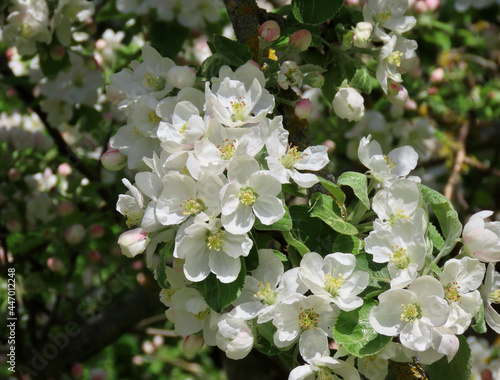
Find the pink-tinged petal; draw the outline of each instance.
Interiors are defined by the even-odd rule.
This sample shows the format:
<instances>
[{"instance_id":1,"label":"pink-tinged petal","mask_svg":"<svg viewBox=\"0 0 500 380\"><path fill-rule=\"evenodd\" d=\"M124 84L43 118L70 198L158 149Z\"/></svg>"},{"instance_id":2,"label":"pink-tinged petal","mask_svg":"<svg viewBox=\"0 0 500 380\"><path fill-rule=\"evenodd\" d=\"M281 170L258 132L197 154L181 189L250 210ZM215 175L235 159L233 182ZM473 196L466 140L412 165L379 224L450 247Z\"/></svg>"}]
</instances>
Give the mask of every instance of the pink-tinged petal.
<instances>
[{"instance_id":1,"label":"pink-tinged petal","mask_svg":"<svg viewBox=\"0 0 500 380\"><path fill-rule=\"evenodd\" d=\"M285 214L282 201L274 196L268 195L262 195L258 197L253 206L253 210L255 214L264 225L269 225L282 219Z\"/></svg>"},{"instance_id":2,"label":"pink-tinged petal","mask_svg":"<svg viewBox=\"0 0 500 380\"><path fill-rule=\"evenodd\" d=\"M240 258L234 258L229 256L221 250L222 251L211 251L209 257L209 265L210 269L217 277L222 283L230 283L235 281L238 276L241 269L241 262Z\"/></svg>"}]
</instances>

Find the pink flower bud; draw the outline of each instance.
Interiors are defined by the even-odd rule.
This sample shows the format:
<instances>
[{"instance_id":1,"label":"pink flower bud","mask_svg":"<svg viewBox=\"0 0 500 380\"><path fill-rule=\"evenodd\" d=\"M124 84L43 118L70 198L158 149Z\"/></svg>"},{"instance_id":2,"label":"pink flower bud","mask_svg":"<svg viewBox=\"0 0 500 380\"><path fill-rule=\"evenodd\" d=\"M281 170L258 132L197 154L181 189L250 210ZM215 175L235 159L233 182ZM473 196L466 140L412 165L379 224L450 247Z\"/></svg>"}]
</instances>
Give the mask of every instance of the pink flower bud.
<instances>
[{"instance_id":1,"label":"pink flower bud","mask_svg":"<svg viewBox=\"0 0 500 380\"><path fill-rule=\"evenodd\" d=\"M22 177L22 173L16 168L10 168L8 172L8 177L10 181L15 182L19 181Z\"/></svg>"},{"instance_id":2,"label":"pink flower bud","mask_svg":"<svg viewBox=\"0 0 500 380\"><path fill-rule=\"evenodd\" d=\"M47 267L52 271L57 273L62 271L65 269L64 265L61 260L55 257L49 257L47 260Z\"/></svg>"},{"instance_id":3,"label":"pink flower bud","mask_svg":"<svg viewBox=\"0 0 500 380\"><path fill-rule=\"evenodd\" d=\"M120 152L120 151L116 149L112 149L105 152L101 157L101 162L104 167L108 170L112 171L116 171L120 170L126 166L127 162L127 157Z\"/></svg>"},{"instance_id":4,"label":"pink flower bud","mask_svg":"<svg viewBox=\"0 0 500 380\"><path fill-rule=\"evenodd\" d=\"M72 171L72 170L71 166L67 163L63 163L59 165L57 171L58 174L64 177L71 175Z\"/></svg>"},{"instance_id":5,"label":"pink flower bud","mask_svg":"<svg viewBox=\"0 0 500 380\"><path fill-rule=\"evenodd\" d=\"M439 68L434 69L430 76L431 81L436 82L440 82L444 79L445 75L444 69L441 67L437 67Z\"/></svg>"},{"instance_id":6,"label":"pink flower bud","mask_svg":"<svg viewBox=\"0 0 500 380\"><path fill-rule=\"evenodd\" d=\"M305 119L310 116L313 110L313 106L310 100L308 99L303 99L299 101L296 104L294 112L296 116L300 119Z\"/></svg>"},{"instance_id":7,"label":"pink flower bud","mask_svg":"<svg viewBox=\"0 0 500 380\"><path fill-rule=\"evenodd\" d=\"M182 344L183 349L186 353L190 354L194 354L201 350L204 344L204 341L201 335L193 334L192 335L188 335L184 340Z\"/></svg>"},{"instance_id":8,"label":"pink flower bud","mask_svg":"<svg viewBox=\"0 0 500 380\"><path fill-rule=\"evenodd\" d=\"M119 236L118 243L120 246L123 255L127 257L132 258L139 254L144 252L147 246L148 240L148 233L143 231L141 228L135 228L137 229L130 230L123 233Z\"/></svg>"},{"instance_id":9,"label":"pink flower bud","mask_svg":"<svg viewBox=\"0 0 500 380\"><path fill-rule=\"evenodd\" d=\"M390 102L396 105L403 106L405 105L408 100L408 96L409 98L408 92L406 88L400 84L393 82L389 84L387 97Z\"/></svg>"},{"instance_id":10,"label":"pink flower bud","mask_svg":"<svg viewBox=\"0 0 500 380\"><path fill-rule=\"evenodd\" d=\"M163 345L164 344L164 340L163 336L159 335L155 335L153 338L153 345L157 348Z\"/></svg>"},{"instance_id":11,"label":"pink flower bud","mask_svg":"<svg viewBox=\"0 0 500 380\"><path fill-rule=\"evenodd\" d=\"M73 366L71 371L73 376L78 378L83 376L83 370L84 368L82 364L80 363L75 363Z\"/></svg>"},{"instance_id":12,"label":"pink flower bud","mask_svg":"<svg viewBox=\"0 0 500 380\"><path fill-rule=\"evenodd\" d=\"M191 87L195 85L196 79L196 73L191 67L187 66L174 66L168 71L167 76L167 80L169 84L177 88L181 89L187 87Z\"/></svg>"},{"instance_id":13,"label":"pink flower bud","mask_svg":"<svg viewBox=\"0 0 500 380\"><path fill-rule=\"evenodd\" d=\"M325 140L322 145L327 146L328 148L328 154L331 154L334 150L336 146L335 142L333 140L327 139L329 140Z\"/></svg>"},{"instance_id":14,"label":"pink flower bud","mask_svg":"<svg viewBox=\"0 0 500 380\"><path fill-rule=\"evenodd\" d=\"M19 232L22 230L22 226L21 222L15 219L11 219L7 221L6 226L9 232Z\"/></svg>"},{"instance_id":15,"label":"pink flower bud","mask_svg":"<svg viewBox=\"0 0 500 380\"><path fill-rule=\"evenodd\" d=\"M262 39L266 42L271 42L275 40L279 37L280 33L280 28L277 22L273 20L268 20L261 25L259 29L259 34Z\"/></svg>"},{"instance_id":16,"label":"pink flower bud","mask_svg":"<svg viewBox=\"0 0 500 380\"><path fill-rule=\"evenodd\" d=\"M406 103L404 107L406 110L410 110L414 111L417 110L417 106L416 102L412 99L409 99Z\"/></svg>"},{"instance_id":17,"label":"pink flower bud","mask_svg":"<svg viewBox=\"0 0 500 380\"><path fill-rule=\"evenodd\" d=\"M307 30L303 29L298 31L297 31L290 36L289 40L289 44L293 49L299 51L297 52L301 52L307 50L310 45L312 41L312 36L310 32Z\"/></svg>"},{"instance_id":18,"label":"pink flower bud","mask_svg":"<svg viewBox=\"0 0 500 380\"><path fill-rule=\"evenodd\" d=\"M76 244L80 243L83 239L85 235L85 228L80 224L75 224L70 227L66 230L65 237L67 242L71 244Z\"/></svg>"},{"instance_id":19,"label":"pink flower bud","mask_svg":"<svg viewBox=\"0 0 500 380\"><path fill-rule=\"evenodd\" d=\"M90 260L94 262L98 262L100 261L102 257L100 253L98 251L92 250L94 251L91 251L89 256Z\"/></svg>"},{"instance_id":20,"label":"pink flower bud","mask_svg":"<svg viewBox=\"0 0 500 380\"><path fill-rule=\"evenodd\" d=\"M99 238L103 236L105 232L104 228L100 225L96 224L91 227L90 232L91 237L95 238Z\"/></svg>"},{"instance_id":21,"label":"pink flower bud","mask_svg":"<svg viewBox=\"0 0 500 380\"><path fill-rule=\"evenodd\" d=\"M440 7L440 0L425 0L427 7L430 11L433 11Z\"/></svg>"},{"instance_id":22,"label":"pink flower bud","mask_svg":"<svg viewBox=\"0 0 500 380\"><path fill-rule=\"evenodd\" d=\"M144 343L143 341L142 348L143 352L147 354L148 355L150 355L154 353L155 349L154 345L149 341L145 341Z\"/></svg>"},{"instance_id":23,"label":"pink flower bud","mask_svg":"<svg viewBox=\"0 0 500 380\"><path fill-rule=\"evenodd\" d=\"M53 46L50 50L50 55L53 60L58 61L62 59L66 53L66 49L62 46Z\"/></svg>"},{"instance_id":24,"label":"pink flower bud","mask_svg":"<svg viewBox=\"0 0 500 380\"><path fill-rule=\"evenodd\" d=\"M144 263L143 265L143 261L139 260L135 260L132 264L132 266L135 270L139 270L138 271L143 269Z\"/></svg>"},{"instance_id":25,"label":"pink flower bud","mask_svg":"<svg viewBox=\"0 0 500 380\"><path fill-rule=\"evenodd\" d=\"M63 201L58 205L57 210L59 216L64 217L69 215L73 213L74 211L74 207L72 203L68 201Z\"/></svg>"}]
</instances>

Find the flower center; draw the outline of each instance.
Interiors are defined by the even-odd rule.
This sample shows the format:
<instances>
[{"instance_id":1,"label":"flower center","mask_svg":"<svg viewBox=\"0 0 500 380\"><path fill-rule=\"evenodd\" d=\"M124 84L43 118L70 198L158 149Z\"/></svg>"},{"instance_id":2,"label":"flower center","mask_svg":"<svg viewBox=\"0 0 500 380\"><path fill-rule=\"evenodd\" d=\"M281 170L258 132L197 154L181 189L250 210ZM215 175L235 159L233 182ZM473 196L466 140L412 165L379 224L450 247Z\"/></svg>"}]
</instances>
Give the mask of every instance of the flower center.
<instances>
[{"instance_id":1,"label":"flower center","mask_svg":"<svg viewBox=\"0 0 500 380\"><path fill-rule=\"evenodd\" d=\"M258 284L259 292L255 294L254 293L254 297L259 298L263 301L268 305L271 305L275 303L277 297L276 292L272 290L270 284L266 282L265 283L261 282Z\"/></svg>"},{"instance_id":2,"label":"flower center","mask_svg":"<svg viewBox=\"0 0 500 380\"><path fill-rule=\"evenodd\" d=\"M154 111L150 111L147 116L150 123L157 124L162 120Z\"/></svg>"},{"instance_id":3,"label":"flower center","mask_svg":"<svg viewBox=\"0 0 500 380\"><path fill-rule=\"evenodd\" d=\"M199 312L199 313L194 315L197 320L199 321L203 320L207 317L208 313L209 315L210 309L208 308L203 311Z\"/></svg>"},{"instance_id":4,"label":"flower center","mask_svg":"<svg viewBox=\"0 0 500 380\"><path fill-rule=\"evenodd\" d=\"M403 210L399 209L401 210L397 210L396 213L392 214L390 217L389 222L392 227L395 222L395 221L402 218L405 219L409 219L409 216L403 212L405 211Z\"/></svg>"},{"instance_id":5,"label":"flower center","mask_svg":"<svg viewBox=\"0 0 500 380\"><path fill-rule=\"evenodd\" d=\"M397 163L392 158L385 155L383 155L383 156L385 160L387 165L388 165L389 169L390 170L394 169L397 165Z\"/></svg>"},{"instance_id":6,"label":"flower center","mask_svg":"<svg viewBox=\"0 0 500 380\"><path fill-rule=\"evenodd\" d=\"M421 309L418 305L412 304L404 305L402 304L401 306L403 310L400 320L412 323L417 319L421 318Z\"/></svg>"},{"instance_id":7,"label":"flower center","mask_svg":"<svg viewBox=\"0 0 500 380\"><path fill-rule=\"evenodd\" d=\"M179 133L183 134L184 135L186 131L187 125L188 127L189 122L185 122L187 123L184 123L182 127L180 128Z\"/></svg>"},{"instance_id":8,"label":"flower center","mask_svg":"<svg viewBox=\"0 0 500 380\"><path fill-rule=\"evenodd\" d=\"M316 374L316 379L319 380L338 380L338 377L333 374L332 375L331 369L325 366L321 366L318 368L320 368L318 372Z\"/></svg>"},{"instance_id":9,"label":"flower center","mask_svg":"<svg viewBox=\"0 0 500 380\"><path fill-rule=\"evenodd\" d=\"M234 98L234 101L230 101L230 103L232 107L233 113L232 120L235 121L245 121L246 119L245 111L246 109L246 105L245 100L242 100L242 96L238 98Z\"/></svg>"},{"instance_id":10,"label":"flower center","mask_svg":"<svg viewBox=\"0 0 500 380\"><path fill-rule=\"evenodd\" d=\"M142 221L143 213L142 211L132 211L129 209L125 209L124 211L124 215L127 219L126 225L130 228L133 226L139 225Z\"/></svg>"},{"instance_id":11,"label":"flower center","mask_svg":"<svg viewBox=\"0 0 500 380\"><path fill-rule=\"evenodd\" d=\"M386 59L389 63L393 64L398 67L400 67L401 63L401 60L403 56L403 53L398 51L395 51L391 53Z\"/></svg>"},{"instance_id":12,"label":"flower center","mask_svg":"<svg viewBox=\"0 0 500 380\"><path fill-rule=\"evenodd\" d=\"M173 289L162 289L160 294L162 299L166 302L170 302L172 297L175 293L175 290Z\"/></svg>"},{"instance_id":13,"label":"flower center","mask_svg":"<svg viewBox=\"0 0 500 380\"><path fill-rule=\"evenodd\" d=\"M333 274L333 278L330 273L328 273L324 275L325 281L324 289L327 291L334 297L338 296L339 290L345 281L344 276L343 278L342 272L335 276L335 269Z\"/></svg>"},{"instance_id":14,"label":"flower center","mask_svg":"<svg viewBox=\"0 0 500 380\"><path fill-rule=\"evenodd\" d=\"M403 248L398 245L394 246L393 244L392 248L394 251L393 255L389 254L389 260L395 264L398 268L403 269L407 268L410 262L410 261L407 254L407 250Z\"/></svg>"},{"instance_id":15,"label":"flower center","mask_svg":"<svg viewBox=\"0 0 500 380\"><path fill-rule=\"evenodd\" d=\"M221 249L224 251L226 250L225 245L225 241L223 240L223 236L225 232L226 231L220 230L217 233L208 235L206 241L207 247L211 250L220 251Z\"/></svg>"},{"instance_id":16,"label":"flower center","mask_svg":"<svg viewBox=\"0 0 500 380\"><path fill-rule=\"evenodd\" d=\"M373 19L377 24L379 23L383 23L390 19L392 16L392 12L390 8L388 6L385 10L379 13L373 17Z\"/></svg>"},{"instance_id":17,"label":"flower center","mask_svg":"<svg viewBox=\"0 0 500 380\"><path fill-rule=\"evenodd\" d=\"M240 189L240 197L239 195L240 202L248 206L252 206L255 202L257 197L255 193L250 188Z\"/></svg>"},{"instance_id":18,"label":"flower center","mask_svg":"<svg viewBox=\"0 0 500 380\"><path fill-rule=\"evenodd\" d=\"M461 302L460 300L461 296L459 292L460 285L459 287L457 283L458 282L452 282L454 283L448 285L444 290L445 290L445 298L449 303L456 302Z\"/></svg>"},{"instance_id":19,"label":"flower center","mask_svg":"<svg viewBox=\"0 0 500 380\"><path fill-rule=\"evenodd\" d=\"M222 159L227 160L231 159L234 154L236 147L236 141L234 138L231 142L227 137L223 142L222 147L219 145L216 147L220 150Z\"/></svg>"},{"instance_id":20,"label":"flower center","mask_svg":"<svg viewBox=\"0 0 500 380\"><path fill-rule=\"evenodd\" d=\"M297 146L292 146L291 142L289 147L288 147L286 155L280 158L280 161L283 166L287 169L292 169L296 162L308 155L299 151Z\"/></svg>"},{"instance_id":21,"label":"flower center","mask_svg":"<svg viewBox=\"0 0 500 380\"><path fill-rule=\"evenodd\" d=\"M302 330L306 330L312 327L316 329L318 324L318 320L319 314L315 313L313 308L303 310L302 307L300 308L301 312L299 315L299 326Z\"/></svg>"},{"instance_id":22,"label":"flower center","mask_svg":"<svg viewBox=\"0 0 500 380\"><path fill-rule=\"evenodd\" d=\"M33 36L33 31L30 25L28 24L22 24L20 28L20 35L25 38L32 38Z\"/></svg>"},{"instance_id":23,"label":"flower center","mask_svg":"<svg viewBox=\"0 0 500 380\"><path fill-rule=\"evenodd\" d=\"M492 303L500 304L500 290L494 290L496 291L491 291L488 295L488 301Z\"/></svg>"},{"instance_id":24,"label":"flower center","mask_svg":"<svg viewBox=\"0 0 500 380\"><path fill-rule=\"evenodd\" d=\"M159 91L164 89L165 85L165 78L159 77L157 76L153 73L146 73L143 78L142 85L147 89L151 91Z\"/></svg>"},{"instance_id":25,"label":"flower center","mask_svg":"<svg viewBox=\"0 0 500 380\"><path fill-rule=\"evenodd\" d=\"M206 208L202 200L196 199L190 198L192 199L189 199L185 200L185 204L180 204L180 207L183 207L182 213L187 216L190 215L194 215L204 210Z\"/></svg>"}]
</instances>

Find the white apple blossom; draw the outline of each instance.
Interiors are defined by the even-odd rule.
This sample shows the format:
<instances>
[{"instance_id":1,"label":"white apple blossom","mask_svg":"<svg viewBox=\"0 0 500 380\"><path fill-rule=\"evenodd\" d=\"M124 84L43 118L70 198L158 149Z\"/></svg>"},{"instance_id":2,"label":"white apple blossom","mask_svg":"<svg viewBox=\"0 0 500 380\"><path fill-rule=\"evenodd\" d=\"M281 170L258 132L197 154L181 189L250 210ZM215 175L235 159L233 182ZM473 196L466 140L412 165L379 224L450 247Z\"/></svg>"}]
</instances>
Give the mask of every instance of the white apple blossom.
<instances>
[{"instance_id":1,"label":"white apple blossom","mask_svg":"<svg viewBox=\"0 0 500 380\"><path fill-rule=\"evenodd\" d=\"M459 260L455 259L448 260L445 264L439 279L445 291L445 298L449 304L450 314L444 326L448 328L456 334L463 334L469 326L473 316L477 313L482 303L481 296L477 289L481 285L485 272L485 266L477 260L465 257Z\"/></svg>"},{"instance_id":2,"label":"white apple blossom","mask_svg":"<svg viewBox=\"0 0 500 380\"><path fill-rule=\"evenodd\" d=\"M399 219L393 226L391 230L385 229L378 229L371 232L365 240L365 250L373 256L373 261L380 263L388 262L388 268L391 279L391 288L403 288L413 281L418 276L418 272L423 268L425 261L427 249L425 238L426 222L426 217L419 220L413 220Z\"/></svg>"},{"instance_id":3,"label":"white apple blossom","mask_svg":"<svg viewBox=\"0 0 500 380\"><path fill-rule=\"evenodd\" d=\"M274 344L279 348L284 348L289 346L299 340L299 351L304 360L308 360L318 356L329 355L328 338L332 338L332 330L339 313L339 309L335 305L331 306L330 301L321 296L313 295L307 297L300 294L296 294L289 297L287 301L279 305L273 323L277 329L273 336Z\"/></svg>"},{"instance_id":4,"label":"white apple blossom","mask_svg":"<svg viewBox=\"0 0 500 380\"><path fill-rule=\"evenodd\" d=\"M95 7L93 2L85 0L59 0L52 21L52 28L55 29L55 33L60 43L65 46L69 46L71 43L71 23L75 21L82 22L94 15Z\"/></svg>"},{"instance_id":5,"label":"white apple blossom","mask_svg":"<svg viewBox=\"0 0 500 380\"><path fill-rule=\"evenodd\" d=\"M242 319L249 320L257 317L257 323L261 324L269 321L274 318L277 307L290 296L297 293L303 294L308 290L299 278L298 274L299 268L293 268L285 272L281 260L269 249L261 249L258 251L259 261L259 266L249 275L245 279L245 284L240 296L235 302L234 316Z\"/></svg>"},{"instance_id":6,"label":"white apple blossom","mask_svg":"<svg viewBox=\"0 0 500 380\"><path fill-rule=\"evenodd\" d=\"M500 314L493 308L491 304L500 304L500 273L495 271L495 266L493 263L489 263L487 269L486 276L483 284L480 289L480 292L483 300L484 308L484 317L487 324L496 332L500 335Z\"/></svg>"},{"instance_id":7,"label":"white apple blossom","mask_svg":"<svg viewBox=\"0 0 500 380\"><path fill-rule=\"evenodd\" d=\"M172 171L163 177L163 193L159 196L156 214L160 224L167 225L179 224L183 222L189 217L197 214L203 212L209 216L218 216L221 210L219 198L219 193L225 182L219 176L209 173L202 175L198 181L188 176Z\"/></svg>"},{"instance_id":8,"label":"white apple blossom","mask_svg":"<svg viewBox=\"0 0 500 380\"><path fill-rule=\"evenodd\" d=\"M283 89L287 90L290 86L301 87L304 76L300 69L298 65L295 61L285 61L281 64L281 68L277 78L278 84Z\"/></svg>"},{"instance_id":9,"label":"white apple blossom","mask_svg":"<svg viewBox=\"0 0 500 380\"><path fill-rule=\"evenodd\" d=\"M277 179L268 171L264 170L260 170L260 166L257 160L250 156L243 155L234 159L228 166L228 178L229 182L220 190L222 209L222 214L221 218L224 228L228 231L235 234L242 234L250 231L254 223L256 216L264 225L269 225L280 220L284 216L285 212L282 201L277 196L281 191L281 185Z\"/></svg>"},{"instance_id":10,"label":"white apple blossom","mask_svg":"<svg viewBox=\"0 0 500 380\"><path fill-rule=\"evenodd\" d=\"M399 35L393 35L390 39L382 48L380 52L379 62L377 68L376 77L382 88L385 93L388 94L388 78L395 82L400 83L402 82L402 78L401 74L407 72L411 67L416 57L415 51L417 47L417 43L413 40L409 40Z\"/></svg>"},{"instance_id":11,"label":"white apple blossom","mask_svg":"<svg viewBox=\"0 0 500 380\"><path fill-rule=\"evenodd\" d=\"M209 219L206 214L200 213L184 228L178 231L174 253L174 257L185 259L184 268L184 273L189 281L198 282L204 280L212 271L222 283L229 283L235 281L239 274L241 269L241 262L240 257L248 255L253 244L252 240L246 235L236 235L222 229L221 223L219 219Z\"/></svg>"},{"instance_id":12,"label":"white apple blossom","mask_svg":"<svg viewBox=\"0 0 500 380\"><path fill-rule=\"evenodd\" d=\"M368 273L360 271L354 271L356 261L355 256L351 254L338 252L330 254L323 258L322 256L315 252L310 252L304 255L301 261L299 274L301 279L309 288L313 294L324 296L337 305L341 310L350 311L362 306L364 300L358 296L367 286L369 282L369 277Z\"/></svg>"},{"instance_id":13,"label":"white apple blossom","mask_svg":"<svg viewBox=\"0 0 500 380\"><path fill-rule=\"evenodd\" d=\"M493 215L493 211L481 211L471 216L463 230L464 248L471 256L483 262L496 262L500 261L500 222L485 222L485 219Z\"/></svg>"},{"instance_id":14,"label":"white apple blossom","mask_svg":"<svg viewBox=\"0 0 500 380\"><path fill-rule=\"evenodd\" d=\"M448 303L444 298L444 290L439 281L430 276L421 276L414 281L408 289L391 289L379 295L379 304L371 309L369 317L370 324L378 333L388 336L398 336L404 346L422 353L430 348L439 349L440 354L452 354L455 347L452 337L448 337L447 344L443 344L443 335L437 328L444 325L449 315ZM454 340L458 339L453 334Z\"/></svg>"},{"instance_id":15,"label":"white apple blossom","mask_svg":"<svg viewBox=\"0 0 500 380\"><path fill-rule=\"evenodd\" d=\"M341 87L336 94L334 98L332 103L333 109L336 115L343 119L347 119L349 121L358 121L363 117L364 113L364 99L358 91L351 87Z\"/></svg>"},{"instance_id":16,"label":"white apple blossom","mask_svg":"<svg viewBox=\"0 0 500 380\"><path fill-rule=\"evenodd\" d=\"M127 187L130 194L120 194L117 203L116 207L117 211L127 218L127 225L129 228L133 226L140 225L142 221L144 214L146 205L145 203L143 194L136 187L132 185L128 179L122 179L123 184Z\"/></svg>"},{"instance_id":17,"label":"white apple blossom","mask_svg":"<svg viewBox=\"0 0 500 380\"><path fill-rule=\"evenodd\" d=\"M226 353L227 357L234 360L242 359L249 354L253 346L254 340L254 336L251 329L245 320L232 317L232 312L221 316L217 324L218 328L216 339L217 346Z\"/></svg>"},{"instance_id":18,"label":"white apple blossom","mask_svg":"<svg viewBox=\"0 0 500 380\"><path fill-rule=\"evenodd\" d=\"M338 375L347 380L359 380L360 377L358 372L354 366L344 361L327 356L319 356L305 361L309 364L307 364L297 367L292 370L289 375L288 380L309 380L316 379L320 380L325 379L338 379L337 375Z\"/></svg>"},{"instance_id":19,"label":"white apple blossom","mask_svg":"<svg viewBox=\"0 0 500 380\"><path fill-rule=\"evenodd\" d=\"M413 28L416 24L416 19L412 16L404 16L405 13L408 7L408 0L370 0L363 6L363 14L365 21L369 22L375 27L373 34L375 39L386 41L389 37L382 28L388 29L398 33L403 33Z\"/></svg>"},{"instance_id":20,"label":"white apple blossom","mask_svg":"<svg viewBox=\"0 0 500 380\"><path fill-rule=\"evenodd\" d=\"M310 173L302 173L297 170L307 170L316 171L320 170L328 164L329 160L327 151L327 147L322 145L309 147L302 152L296 147L288 144L288 137L289 133L282 127L282 117L275 117L269 124L269 128L270 132L266 142L266 147L268 154L266 158L270 172L283 184L290 183L290 178L294 180L298 185L305 188L309 188L318 182L317 175Z\"/></svg>"},{"instance_id":21,"label":"white apple blossom","mask_svg":"<svg viewBox=\"0 0 500 380\"><path fill-rule=\"evenodd\" d=\"M418 159L418 155L414 149L410 146L399 147L393 150L387 155L383 154L380 144L376 140L371 141L371 135L366 136L361 139L358 150L358 157L362 164L370 170L371 174L374 178L385 186L390 186L393 182L399 178L404 178L416 167Z\"/></svg>"},{"instance_id":22,"label":"white apple blossom","mask_svg":"<svg viewBox=\"0 0 500 380\"><path fill-rule=\"evenodd\" d=\"M216 345L215 337L217 332L217 322L220 315L209 307L201 295L196 289L188 287L177 289L170 299L171 307L165 313L168 319L175 324L174 332L179 335L186 336L196 333L203 330L203 337L207 345Z\"/></svg>"}]
</instances>

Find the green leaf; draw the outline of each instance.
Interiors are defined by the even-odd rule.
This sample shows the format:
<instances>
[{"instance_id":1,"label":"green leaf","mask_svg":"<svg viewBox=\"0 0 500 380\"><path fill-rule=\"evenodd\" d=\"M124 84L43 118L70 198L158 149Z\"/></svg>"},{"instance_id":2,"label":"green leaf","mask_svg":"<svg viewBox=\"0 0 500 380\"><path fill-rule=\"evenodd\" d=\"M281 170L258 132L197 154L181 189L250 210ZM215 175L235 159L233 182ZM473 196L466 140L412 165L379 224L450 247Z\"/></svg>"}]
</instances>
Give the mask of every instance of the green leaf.
<instances>
[{"instance_id":1,"label":"green leaf","mask_svg":"<svg viewBox=\"0 0 500 380\"><path fill-rule=\"evenodd\" d=\"M462 231L462 225L459 220L457 212L454 209L452 205L446 197L438 192L424 185L418 184L422 195L425 202L430 205L435 214L438 219L441 230L445 239L444 244L441 250L444 256L453 249L461 235Z\"/></svg>"},{"instance_id":2,"label":"green leaf","mask_svg":"<svg viewBox=\"0 0 500 380\"><path fill-rule=\"evenodd\" d=\"M339 235L335 240L333 246L333 252L351 253L355 255L361 252L362 248L363 250L364 242L357 237L350 235Z\"/></svg>"},{"instance_id":3,"label":"green leaf","mask_svg":"<svg viewBox=\"0 0 500 380\"><path fill-rule=\"evenodd\" d=\"M257 350L269 356L274 356L280 354L281 352L274 343L273 336L277 329L270 320L269 322L262 324L257 325L256 330L257 328L257 335L256 333L257 339L255 345L254 345Z\"/></svg>"},{"instance_id":4,"label":"green leaf","mask_svg":"<svg viewBox=\"0 0 500 380\"><path fill-rule=\"evenodd\" d=\"M346 350L353 355L358 357L362 357L375 354L381 351L392 339L391 337L378 334L371 326L369 322L369 316L371 308L377 305L377 301L373 299L365 300L363 307L349 312L341 311L338 318L333 331L333 335L336 342L343 345Z\"/></svg>"},{"instance_id":5,"label":"green leaf","mask_svg":"<svg viewBox=\"0 0 500 380\"><path fill-rule=\"evenodd\" d=\"M189 36L189 31L190 30L175 22L168 22L156 21L151 24L149 37L150 36L151 45L164 57L175 59L182 48L185 40Z\"/></svg>"},{"instance_id":6,"label":"green leaf","mask_svg":"<svg viewBox=\"0 0 500 380\"><path fill-rule=\"evenodd\" d=\"M429 221L428 228L429 236L432 242L434 247L439 251L443 248L445 242L435 226L430 222Z\"/></svg>"},{"instance_id":7,"label":"green leaf","mask_svg":"<svg viewBox=\"0 0 500 380\"><path fill-rule=\"evenodd\" d=\"M340 187L324 178L318 176L319 181L332 196L343 205L345 202L346 197L344 192L340 189Z\"/></svg>"},{"instance_id":8,"label":"green leaf","mask_svg":"<svg viewBox=\"0 0 500 380\"><path fill-rule=\"evenodd\" d=\"M64 69L70 65L69 55L66 50L64 55L61 59L57 60L53 59L51 55L47 52L40 54L40 67L44 75L48 77L57 75L60 71Z\"/></svg>"},{"instance_id":9,"label":"green leaf","mask_svg":"<svg viewBox=\"0 0 500 380\"><path fill-rule=\"evenodd\" d=\"M311 250L305 245L294 237L289 231L283 231L283 236L285 240L289 245L293 247L299 252L301 256L303 256Z\"/></svg>"},{"instance_id":10,"label":"green leaf","mask_svg":"<svg viewBox=\"0 0 500 380\"><path fill-rule=\"evenodd\" d=\"M226 57L229 61L230 65L236 66L240 66L246 63L247 61L252 59L252 54L248 46L220 35L215 35L213 40L212 45L215 50L213 53L220 53Z\"/></svg>"},{"instance_id":11,"label":"green leaf","mask_svg":"<svg viewBox=\"0 0 500 380\"><path fill-rule=\"evenodd\" d=\"M488 331L487 330L484 317L484 305L482 302L478 311L474 317L474 322L475 322L472 326L472 327L477 333L482 334L486 333Z\"/></svg>"},{"instance_id":12,"label":"green leaf","mask_svg":"<svg viewBox=\"0 0 500 380\"><path fill-rule=\"evenodd\" d=\"M372 90L371 79L371 77L366 67L357 70L350 82L350 86L359 90L367 94L370 94Z\"/></svg>"},{"instance_id":13,"label":"green leaf","mask_svg":"<svg viewBox=\"0 0 500 380\"><path fill-rule=\"evenodd\" d=\"M262 224L256 217L254 227L257 230L271 231L269 230L280 231L289 231L292 227L292 220L289 213L288 206L284 205L285 210L285 214L282 219L270 225L266 225Z\"/></svg>"},{"instance_id":14,"label":"green leaf","mask_svg":"<svg viewBox=\"0 0 500 380\"><path fill-rule=\"evenodd\" d=\"M291 4L294 17L300 22L308 24L320 24L332 18L339 11L343 4L343 0L292 0Z\"/></svg>"},{"instance_id":15,"label":"green leaf","mask_svg":"<svg viewBox=\"0 0 500 380\"><path fill-rule=\"evenodd\" d=\"M306 64L299 66L300 71L304 74L313 72L314 73L322 73L326 71L327 70L322 67L317 65L311 64Z\"/></svg>"},{"instance_id":16,"label":"green leaf","mask_svg":"<svg viewBox=\"0 0 500 380\"><path fill-rule=\"evenodd\" d=\"M229 65L230 61L227 57L220 53L215 53L204 60L201 65L200 72L202 76L210 80L213 76L214 77L218 76L220 68L225 65Z\"/></svg>"},{"instance_id":17,"label":"green leaf","mask_svg":"<svg viewBox=\"0 0 500 380\"><path fill-rule=\"evenodd\" d=\"M12 233L8 234L7 239L7 245L10 251L15 255L22 255L28 253L34 249L37 253L45 251L45 248L49 243L43 236L36 233L31 232L26 234L20 233Z\"/></svg>"},{"instance_id":18,"label":"green leaf","mask_svg":"<svg viewBox=\"0 0 500 380\"><path fill-rule=\"evenodd\" d=\"M158 284L159 284L161 288L169 290L170 286L167 280L166 271L165 266L166 268L166 259L172 256L174 247L174 241L166 243L164 247L159 250L160 253L159 262L156 272Z\"/></svg>"},{"instance_id":19,"label":"green leaf","mask_svg":"<svg viewBox=\"0 0 500 380\"><path fill-rule=\"evenodd\" d=\"M338 179L337 184L340 186L345 185L351 187L353 190L355 195L363 204L368 210L371 208L370 203L368 196L367 179L366 175L361 173L353 172L344 172Z\"/></svg>"},{"instance_id":20,"label":"green leaf","mask_svg":"<svg viewBox=\"0 0 500 380\"><path fill-rule=\"evenodd\" d=\"M430 380L452 379L455 380L469 380L471 371L472 361L471 350L465 337L462 335L458 337L460 344L459 349L452 361L448 363L447 356L444 357L429 366Z\"/></svg>"},{"instance_id":21,"label":"green leaf","mask_svg":"<svg viewBox=\"0 0 500 380\"><path fill-rule=\"evenodd\" d=\"M310 215L313 217L317 217L330 226L331 228L339 233L347 235L356 235L358 232L357 228L351 224L344 221L340 214L340 210L336 204L334 209L333 200L330 196L323 194L315 193L311 199L312 206Z\"/></svg>"},{"instance_id":22,"label":"green leaf","mask_svg":"<svg viewBox=\"0 0 500 380\"><path fill-rule=\"evenodd\" d=\"M356 255L356 260L355 271L362 271L368 273L370 277L370 281L367 287L360 295L364 298L370 298L374 297L390 288L390 275L388 271L386 263L375 263L370 254L364 252Z\"/></svg>"},{"instance_id":23,"label":"green leaf","mask_svg":"<svg viewBox=\"0 0 500 380\"><path fill-rule=\"evenodd\" d=\"M212 272L205 280L195 283L194 284L208 305L214 310L219 313L221 313L224 307L230 304L238 298L244 285L246 274L245 262L243 258L241 258L241 270L236 280L231 283L221 283Z\"/></svg>"}]
</instances>

